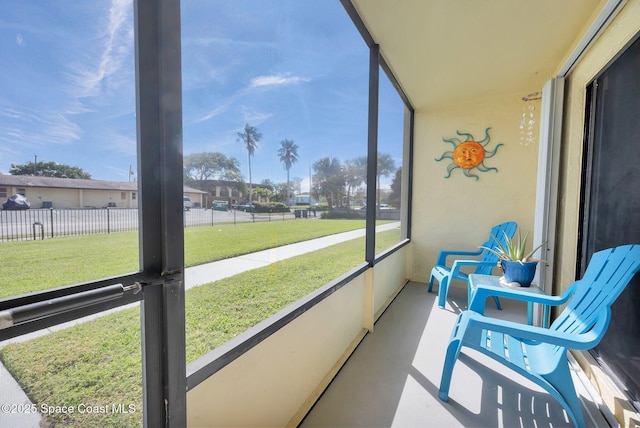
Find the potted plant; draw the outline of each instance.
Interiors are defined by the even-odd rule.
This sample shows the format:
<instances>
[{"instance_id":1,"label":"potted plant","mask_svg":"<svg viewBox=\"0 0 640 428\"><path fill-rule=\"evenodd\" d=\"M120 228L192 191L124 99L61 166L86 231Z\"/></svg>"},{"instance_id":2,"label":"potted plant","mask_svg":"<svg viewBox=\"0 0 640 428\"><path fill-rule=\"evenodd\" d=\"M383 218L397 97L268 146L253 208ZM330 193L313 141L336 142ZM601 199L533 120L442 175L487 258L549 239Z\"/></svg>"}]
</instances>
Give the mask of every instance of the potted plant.
<instances>
[{"instance_id":1,"label":"potted plant","mask_svg":"<svg viewBox=\"0 0 640 428\"><path fill-rule=\"evenodd\" d=\"M499 264L504 273L504 280L508 283L518 283L523 287L528 287L533 280L539 260L531 258L534 253L545 244L543 243L526 253L526 248L528 233L522 238L519 230L516 239L512 239L505 233L503 243L494 236L494 240L496 244L495 248L482 247L499 257Z\"/></svg>"}]
</instances>

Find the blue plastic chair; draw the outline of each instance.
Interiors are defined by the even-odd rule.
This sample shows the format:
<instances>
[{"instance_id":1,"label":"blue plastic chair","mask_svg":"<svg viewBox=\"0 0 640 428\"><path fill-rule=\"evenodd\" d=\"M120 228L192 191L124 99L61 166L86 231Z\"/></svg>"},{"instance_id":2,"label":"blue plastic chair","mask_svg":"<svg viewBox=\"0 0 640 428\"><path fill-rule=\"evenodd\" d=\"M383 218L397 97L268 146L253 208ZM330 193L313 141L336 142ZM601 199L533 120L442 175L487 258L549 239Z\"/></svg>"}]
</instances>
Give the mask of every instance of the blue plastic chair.
<instances>
[{"instance_id":1,"label":"blue plastic chair","mask_svg":"<svg viewBox=\"0 0 640 428\"><path fill-rule=\"evenodd\" d=\"M565 409L576 427L585 427L585 421L571 376L567 356L567 349L584 350L591 349L600 342L606 331L611 317L611 306L640 268L640 245L627 245L594 253L582 280L575 281L561 296L550 296L528 293L514 289L509 297L521 300L550 305L559 305L569 301L565 308L548 328L539 327L491 318L470 310L462 312L457 318L446 353L439 392L440 399L447 402L453 369L463 346L477 350L510 368L539 385L552 395Z\"/></svg>"},{"instance_id":2,"label":"blue plastic chair","mask_svg":"<svg viewBox=\"0 0 640 428\"><path fill-rule=\"evenodd\" d=\"M482 248L475 251L445 250L439 252L438 258L436 264L431 272L428 288L428 292L432 291L434 279L438 280L439 284L438 295L438 306L444 308L450 283L453 279L462 281L468 284L468 274L460 270L463 266L475 267L474 271L469 273L482 274L491 274L493 269L497 266L498 258L494 253ZM511 239L515 233L517 228L516 222L506 222L492 227L488 240L478 247L497 248L494 237L498 239L500 243L505 244L505 234ZM446 265L446 258L449 256L463 256L467 257L482 256L476 260L466 260L456 259L450 267ZM501 309L498 297L494 297L497 308Z\"/></svg>"}]
</instances>

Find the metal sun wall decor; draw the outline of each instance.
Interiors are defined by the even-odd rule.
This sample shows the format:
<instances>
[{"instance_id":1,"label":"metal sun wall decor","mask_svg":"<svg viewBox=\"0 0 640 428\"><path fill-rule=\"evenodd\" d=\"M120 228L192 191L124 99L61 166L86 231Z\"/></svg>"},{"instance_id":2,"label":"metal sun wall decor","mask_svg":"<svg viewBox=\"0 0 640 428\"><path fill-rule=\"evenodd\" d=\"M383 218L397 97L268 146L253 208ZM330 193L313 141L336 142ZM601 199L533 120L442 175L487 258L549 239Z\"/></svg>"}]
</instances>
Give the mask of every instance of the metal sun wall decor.
<instances>
[{"instance_id":1,"label":"metal sun wall decor","mask_svg":"<svg viewBox=\"0 0 640 428\"><path fill-rule=\"evenodd\" d=\"M456 137L448 139L443 137L443 141L453 145L453 150L445 152L439 159L434 160L441 161L445 159L450 159L454 161L447 166L447 174L444 178L449 178L454 170L458 168L462 168L464 176L478 180L479 176L472 173L476 171L483 172L494 171L498 172L498 169L494 167L488 167L484 164L484 160L494 156L503 144L499 144L491 151L486 150L486 147L490 142L489 130L492 128L485 129L485 138L480 141L476 141L472 134L466 133L462 133L456 130L456 134L466 139L463 141Z\"/></svg>"}]
</instances>

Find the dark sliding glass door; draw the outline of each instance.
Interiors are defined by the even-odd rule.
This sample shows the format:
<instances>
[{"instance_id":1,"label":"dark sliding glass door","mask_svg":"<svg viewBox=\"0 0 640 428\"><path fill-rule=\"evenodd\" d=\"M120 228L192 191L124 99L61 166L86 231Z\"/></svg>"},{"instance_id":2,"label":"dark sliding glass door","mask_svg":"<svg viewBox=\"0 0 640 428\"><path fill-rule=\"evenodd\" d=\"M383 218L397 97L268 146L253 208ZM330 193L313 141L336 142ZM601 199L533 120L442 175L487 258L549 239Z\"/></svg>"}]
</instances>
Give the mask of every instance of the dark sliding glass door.
<instances>
[{"instance_id":1,"label":"dark sliding glass door","mask_svg":"<svg viewBox=\"0 0 640 428\"><path fill-rule=\"evenodd\" d=\"M580 275L582 275L592 254L601 249L627 244L640 244L640 39L638 39L590 85L588 104L588 129L585 150L583 181L583 204L582 209ZM593 351L593 355L631 397L640 410L640 306L640 274L638 274L613 306L611 324L603 340Z\"/></svg>"}]
</instances>

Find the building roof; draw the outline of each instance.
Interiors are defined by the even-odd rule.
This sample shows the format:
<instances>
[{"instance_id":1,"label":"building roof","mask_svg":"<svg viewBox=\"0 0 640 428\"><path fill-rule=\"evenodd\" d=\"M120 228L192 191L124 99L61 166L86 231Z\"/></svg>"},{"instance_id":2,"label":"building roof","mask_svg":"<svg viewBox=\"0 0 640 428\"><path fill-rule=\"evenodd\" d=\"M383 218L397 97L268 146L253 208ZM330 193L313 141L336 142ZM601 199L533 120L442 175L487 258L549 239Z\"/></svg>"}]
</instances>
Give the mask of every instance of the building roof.
<instances>
[{"instance_id":1,"label":"building roof","mask_svg":"<svg viewBox=\"0 0 640 428\"><path fill-rule=\"evenodd\" d=\"M81 179L30 176L22 175L0 175L0 186L5 186L47 188L86 189L84 190L106 190L129 191L138 191L138 182L123 182ZM205 194L206 192L186 186L184 186L184 192Z\"/></svg>"}]
</instances>

